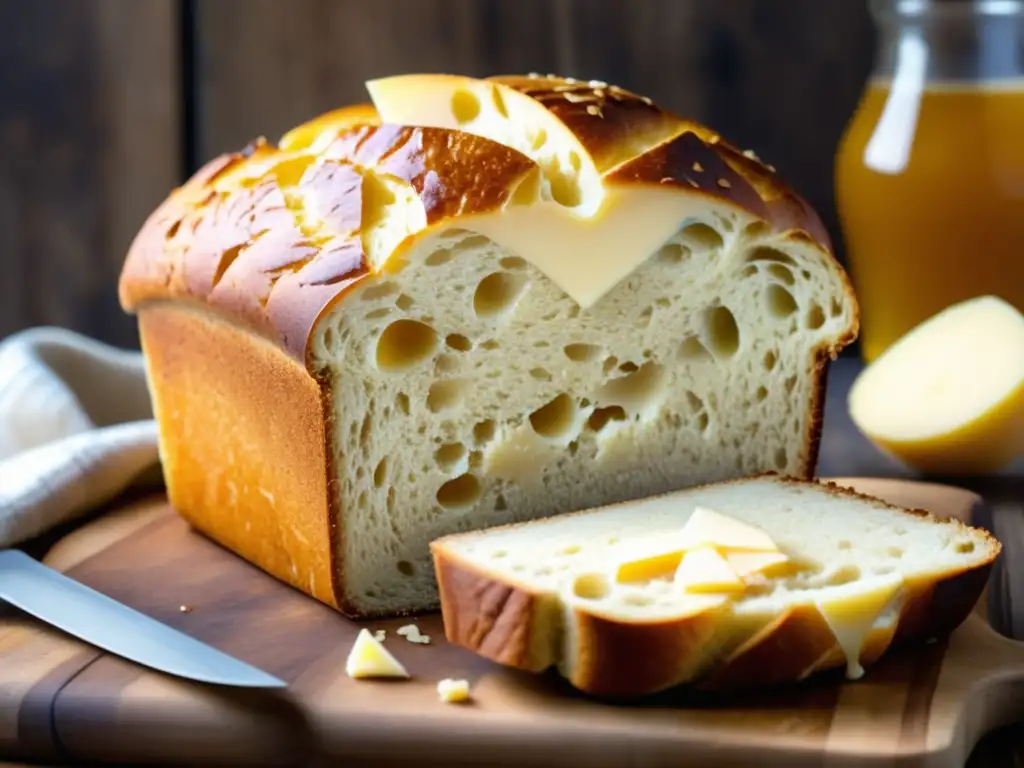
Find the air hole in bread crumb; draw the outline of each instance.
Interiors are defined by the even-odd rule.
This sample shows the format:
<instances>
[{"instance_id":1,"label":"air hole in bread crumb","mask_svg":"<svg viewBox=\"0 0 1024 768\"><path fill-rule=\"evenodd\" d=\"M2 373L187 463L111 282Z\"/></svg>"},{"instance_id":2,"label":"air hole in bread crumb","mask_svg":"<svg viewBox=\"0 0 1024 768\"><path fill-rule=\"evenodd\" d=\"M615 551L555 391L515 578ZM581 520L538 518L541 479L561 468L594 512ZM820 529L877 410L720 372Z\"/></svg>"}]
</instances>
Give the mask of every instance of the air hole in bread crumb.
<instances>
[{"instance_id":1,"label":"air hole in bread crumb","mask_svg":"<svg viewBox=\"0 0 1024 768\"><path fill-rule=\"evenodd\" d=\"M568 394L562 393L545 405L530 414L529 421L534 431L541 436L554 439L564 437L574 426L577 412L575 403Z\"/></svg>"},{"instance_id":2,"label":"air hole in bread crumb","mask_svg":"<svg viewBox=\"0 0 1024 768\"><path fill-rule=\"evenodd\" d=\"M470 473L465 473L443 484L436 493L436 500L444 509L452 509L469 507L477 502L482 492L480 481L476 476Z\"/></svg>"},{"instance_id":3,"label":"air hole in bread crumb","mask_svg":"<svg viewBox=\"0 0 1024 768\"><path fill-rule=\"evenodd\" d=\"M483 278L478 285L474 295L473 303L474 311L478 317L492 317L509 311L515 306L526 283L525 277L507 272L495 272Z\"/></svg>"},{"instance_id":4,"label":"air hole in bread crumb","mask_svg":"<svg viewBox=\"0 0 1024 768\"><path fill-rule=\"evenodd\" d=\"M498 341L491 339L485 341L479 346L483 349L488 351L492 351L500 348L500 344Z\"/></svg>"},{"instance_id":5,"label":"air hole in bread crumb","mask_svg":"<svg viewBox=\"0 0 1024 768\"><path fill-rule=\"evenodd\" d=\"M704 401L692 391L687 390L685 393L685 399L692 412L696 413L704 409Z\"/></svg>"},{"instance_id":6,"label":"air hole in bread crumb","mask_svg":"<svg viewBox=\"0 0 1024 768\"><path fill-rule=\"evenodd\" d=\"M404 415L410 415L410 401L408 395L402 392L397 393L395 400L396 405Z\"/></svg>"},{"instance_id":7,"label":"air hole in bread crumb","mask_svg":"<svg viewBox=\"0 0 1024 768\"><path fill-rule=\"evenodd\" d=\"M751 238L763 236L769 232L770 228L768 224L764 221L761 220L752 222L745 227L744 231L744 235Z\"/></svg>"},{"instance_id":8,"label":"air hole in bread crumb","mask_svg":"<svg viewBox=\"0 0 1024 768\"><path fill-rule=\"evenodd\" d=\"M628 361L621 364L618 369L624 373L632 373L638 370L640 366L630 361Z\"/></svg>"},{"instance_id":9,"label":"air hole in bread crumb","mask_svg":"<svg viewBox=\"0 0 1024 768\"><path fill-rule=\"evenodd\" d=\"M360 295L361 300L369 301L384 298L399 292L399 287L395 284L389 281L383 281L364 290Z\"/></svg>"},{"instance_id":10,"label":"air hole in bread crumb","mask_svg":"<svg viewBox=\"0 0 1024 768\"><path fill-rule=\"evenodd\" d=\"M693 241L698 245L706 249L714 249L722 247L724 243L724 239L720 233L712 227L705 223L701 222L696 222L683 228L680 234L685 237Z\"/></svg>"},{"instance_id":11,"label":"air hole in bread crumb","mask_svg":"<svg viewBox=\"0 0 1024 768\"><path fill-rule=\"evenodd\" d=\"M390 307L380 307L369 312L365 315L365 319L370 321L383 318L391 314L392 310Z\"/></svg>"},{"instance_id":12,"label":"air hole in bread crumb","mask_svg":"<svg viewBox=\"0 0 1024 768\"><path fill-rule=\"evenodd\" d=\"M810 271L806 269L802 269L804 270L801 270L801 276L802 276L804 280L810 280L812 276Z\"/></svg>"},{"instance_id":13,"label":"air hole in bread crumb","mask_svg":"<svg viewBox=\"0 0 1024 768\"><path fill-rule=\"evenodd\" d=\"M670 243L661 247L655 254L655 260L665 264L678 264L689 258L692 253L691 249L678 243Z\"/></svg>"},{"instance_id":14,"label":"air hole in bread crumb","mask_svg":"<svg viewBox=\"0 0 1024 768\"><path fill-rule=\"evenodd\" d=\"M548 136L546 130L540 127L533 135L530 139L531 147L535 151L540 149L547 141Z\"/></svg>"},{"instance_id":15,"label":"air hole in bread crumb","mask_svg":"<svg viewBox=\"0 0 1024 768\"><path fill-rule=\"evenodd\" d=\"M602 366L602 370L605 375L607 375L613 371L618 364L618 358L614 356L608 356L604 361Z\"/></svg>"},{"instance_id":16,"label":"air hole in bread crumb","mask_svg":"<svg viewBox=\"0 0 1024 768\"><path fill-rule=\"evenodd\" d=\"M852 547L852 542L848 540L842 540L837 543L837 548L841 550L850 550Z\"/></svg>"},{"instance_id":17,"label":"air hole in bread crumb","mask_svg":"<svg viewBox=\"0 0 1024 768\"><path fill-rule=\"evenodd\" d=\"M525 259L515 256L508 256L502 258L499 263L504 269L515 270L527 269L528 264Z\"/></svg>"},{"instance_id":18,"label":"air hole in bread crumb","mask_svg":"<svg viewBox=\"0 0 1024 768\"><path fill-rule=\"evenodd\" d=\"M531 345L535 348L546 348L550 347L550 342L543 340L537 340Z\"/></svg>"},{"instance_id":19,"label":"air hole in bread crumb","mask_svg":"<svg viewBox=\"0 0 1024 768\"><path fill-rule=\"evenodd\" d=\"M791 286L795 284L795 278L790 269L783 265L777 263L773 263L768 266L768 273L774 277L780 280L787 285Z\"/></svg>"},{"instance_id":20,"label":"air hole in bread crumb","mask_svg":"<svg viewBox=\"0 0 1024 768\"><path fill-rule=\"evenodd\" d=\"M465 89L459 88L452 95L450 105L452 114L456 121L460 125L473 121L479 115L481 107L480 101L476 95Z\"/></svg>"},{"instance_id":21,"label":"air hole in bread crumb","mask_svg":"<svg viewBox=\"0 0 1024 768\"><path fill-rule=\"evenodd\" d=\"M568 156L569 160L569 164L571 168L574 172L579 172L581 168L581 159L579 154L575 151L570 151Z\"/></svg>"},{"instance_id":22,"label":"air hole in bread crumb","mask_svg":"<svg viewBox=\"0 0 1024 768\"><path fill-rule=\"evenodd\" d=\"M506 550L497 550L492 553L492 558L496 559L500 559L505 557L509 554Z\"/></svg>"},{"instance_id":23,"label":"air hole in bread crumb","mask_svg":"<svg viewBox=\"0 0 1024 768\"><path fill-rule=\"evenodd\" d=\"M784 380L784 387L787 394L793 394L797 381L797 377L795 375Z\"/></svg>"},{"instance_id":24,"label":"air hole in bread crumb","mask_svg":"<svg viewBox=\"0 0 1024 768\"><path fill-rule=\"evenodd\" d=\"M500 89L496 84L491 87L491 98L496 110L504 119L509 117L507 109Z\"/></svg>"},{"instance_id":25,"label":"air hole in bread crumb","mask_svg":"<svg viewBox=\"0 0 1024 768\"><path fill-rule=\"evenodd\" d=\"M841 316L843 313L843 306L839 299L833 296L830 301L830 314L833 318Z\"/></svg>"},{"instance_id":26,"label":"air hole in bread crumb","mask_svg":"<svg viewBox=\"0 0 1024 768\"><path fill-rule=\"evenodd\" d=\"M428 409L434 414L452 408L460 403L466 388L466 381L458 379L451 379L434 382L429 388L426 401Z\"/></svg>"},{"instance_id":27,"label":"air hole in bread crumb","mask_svg":"<svg viewBox=\"0 0 1024 768\"><path fill-rule=\"evenodd\" d=\"M885 552L890 557L897 558L901 558L904 554L904 550L899 547L892 546L887 548Z\"/></svg>"},{"instance_id":28,"label":"air hole in bread crumb","mask_svg":"<svg viewBox=\"0 0 1024 768\"><path fill-rule=\"evenodd\" d=\"M458 442L454 443L447 443L438 448L435 452L434 456L436 464L443 470L448 471L464 458L467 452L466 446L461 443Z\"/></svg>"},{"instance_id":29,"label":"air hole in bread crumb","mask_svg":"<svg viewBox=\"0 0 1024 768\"><path fill-rule=\"evenodd\" d=\"M787 454L785 448L780 447L775 450L773 460L774 458L774 463L777 469L782 470L787 466L788 462Z\"/></svg>"},{"instance_id":30,"label":"air hole in bread crumb","mask_svg":"<svg viewBox=\"0 0 1024 768\"><path fill-rule=\"evenodd\" d=\"M641 329L647 328L650 324L653 313L653 308L649 306L643 309L634 321L634 327Z\"/></svg>"},{"instance_id":31,"label":"air hole in bread crumb","mask_svg":"<svg viewBox=\"0 0 1024 768\"><path fill-rule=\"evenodd\" d=\"M757 275L759 271L758 267L754 265L747 265L741 272L741 277L751 277Z\"/></svg>"},{"instance_id":32,"label":"air hole in bread crumb","mask_svg":"<svg viewBox=\"0 0 1024 768\"><path fill-rule=\"evenodd\" d=\"M388 461L387 457L383 457L378 463L374 471L373 479L375 487L380 488L384 483L387 477Z\"/></svg>"},{"instance_id":33,"label":"air hole in bread crumb","mask_svg":"<svg viewBox=\"0 0 1024 768\"><path fill-rule=\"evenodd\" d=\"M974 541L964 541L957 544L956 548L956 552L965 554L974 552L975 546Z\"/></svg>"},{"instance_id":34,"label":"air hole in bread crumb","mask_svg":"<svg viewBox=\"0 0 1024 768\"><path fill-rule=\"evenodd\" d=\"M620 406L610 406L605 408L598 408L593 411L589 417L587 424L588 428L596 432L600 431L611 421L626 421L626 415L625 410Z\"/></svg>"},{"instance_id":35,"label":"air hole in bread crumb","mask_svg":"<svg viewBox=\"0 0 1024 768\"><path fill-rule=\"evenodd\" d=\"M415 303L411 297L405 294L400 294L395 301L395 305L402 311L407 311L413 307Z\"/></svg>"},{"instance_id":36,"label":"air hole in bread crumb","mask_svg":"<svg viewBox=\"0 0 1024 768\"><path fill-rule=\"evenodd\" d=\"M769 311L774 317L781 318L790 316L798 307L797 303L793 295L785 288L777 284L771 284L766 288L765 293Z\"/></svg>"},{"instance_id":37,"label":"air hole in bread crumb","mask_svg":"<svg viewBox=\"0 0 1024 768\"><path fill-rule=\"evenodd\" d=\"M611 590L605 575L594 573L578 575L573 582L573 594L579 598L588 599L601 599L607 596Z\"/></svg>"},{"instance_id":38,"label":"air hole in bread crumb","mask_svg":"<svg viewBox=\"0 0 1024 768\"><path fill-rule=\"evenodd\" d=\"M470 469L475 471L481 468L483 461L483 453L478 450L470 451L469 460L469 465Z\"/></svg>"},{"instance_id":39,"label":"air hole in bread crumb","mask_svg":"<svg viewBox=\"0 0 1024 768\"><path fill-rule=\"evenodd\" d=\"M608 381L599 390L597 400L602 403L621 405L627 412L638 413L646 409L661 393L665 385L666 375L662 365L652 362L647 362L634 371Z\"/></svg>"},{"instance_id":40,"label":"air hole in bread crumb","mask_svg":"<svg viewBox=\"0 0 1024 768\"><path fill-rule=\"evenodd\" d=\"M581 551L581 547L578 545L571 545L566 547L562 550L560 554L565 555L573 555L578 553Z\"/></svg>"},{"instance_id":41,"label":"air hole in bread crumb","mask_svg":"<svg viewBox=\"0 0 1024 768\"><path fill-rule=\"evenodd\" d=\"M698 429L701 433L706 432L710 425L710 419L709 415L705 412L701 412L698 417L697 423Z\"/></svg>"},{"instance_id":42,"label":"air hole in bread crumb","mask_svg":"<svg viewBox=\"0 0 1024 768\"><path fill-rule=\"evenodd\" d=\"M545 381L552 381L552 374L544 368L540 367L536 367L529 370L529 375L536 380Z\"/></svg>"},{"instance_id":43,"label":"air hole in bread crumb","mask_svg":"<svg viewBox=\"0 0 1024 768\"><path fill-rule=\"evenodd\" d=\"M408 561L403 560L397 562L397 568L399 572L406 576L410 576L410 577L414 575L414 569L412 563Z\"/></svg>"},{"instance_id":44,"label":"air hole in bread crumb","mask_svg":"<svg viewBox=\"0 0 1024 768\"><path fill-rule=\"evenodd\" d=\"M571 361L581 363L593 361L601 354L602 350L600 346L584 343L576 343L567 345L563 349L564 353Z\"/></svg>"},{"instance_id":45,"label":"air hole in bread crumb","mask_svg":"<svg viewBox=\"0 0 1024 768\"><path fill-rule=\"evenodd\" d=\"M435 360L435 368L436 372L441 374L455 372L459 367L459 361L455 356L448 354L442 354Z\"/></svg>"},{"instance_id":46,"label":"air hole in bread crumb","mask_svg":"<svg viewBox=\"0 0 1024 768\"><path fill-rule=\"evenodd\" d=\"M731 358L737 351L740 344L740 332L733 313L726 307L718 306L706 310L703 316L705 345L716 358Z\"/></svg>"},{"instance_id":47,"label":"air hole in bread crumb","mask_svg":"<svg viewBox=\"0 0 1024 768\"><path fill-rule=\"evenodd\" d=\"M503 511L507 510L507 502L504 496L499 494L496 498L494 504L494 511Z\"/></svg>"},{"instance_id":48,"label":"air hole in bread crumb","mask_svg":"<svg viewBox=\"0 0 1024 768\"><path fill-rule=\"evenodd\" d=\"M792 257L785 253L776 249L764 246L760 246L750 251L746 257L746 261L751 262L774 262L796 267L796 262Z\"/></svg>"},{"instance_id":49,"label":"air hole in bread crumb","mask_svg":"<svg viewBox=\"0 0 1024 768\"><path fill-rule=\"evenodd\" d=\"M696 336L690 336L682 341L679 347L678 352L680 359L696 362L709 361L712 359L711 354Z\"/></svg>"},{"instance_id":50,"label":"air hole in bread crumb","mask_svg":"<svg viewBox=\"0 0 1024 768\"><path fill-rule=\"evenodd\" d=\"M763 386L759 386L756 392L756 397L759 402L763 402L769 394L767 388Z\"/></svg>"},{"instance_id":51,"label":"air hole in bread crumb","mask_svg":"<svg viewBox=\"0 0 1024 768\"><path fill-rule=\"evenodd\" d=\"M822 327L825 322L825 315L821 306L817 303L813 303L807 313L805 323L808 329L814 330Z\"/></svg>"},{"instance_id":52,"label":"air hole in bread crumb","mask_svg":"<svg viewBox=\"0 0 1024 768\"><path fill-rule=\"evenodd\" d=\"M466 352L472 349L472 343L470 339L463 335L459 334L449 334L445 340L447 346L458 351Z\"/></svg>"},{"instance_id":53,"label":"air hole in bread crumb","mask_svg":"<svg viewBox=\"0 0 1024 768\"><path fill-rule=\"evenodd\" d=\"M763 365L765 370L769 371L773 370L777 362L777 356L775 352L770 350L765 353L763 360Z\"/></svg>"},{"instance_id":54,"label":"air hole in bread crumb","mask_svg":"<svg viewBox=\"0 0 1024 768\"><path fill-rule=\"evenodd\" d=\"M448 262L454 257L454 253L449 249L444 248L436 251L432 253L425 259L424 263L429 267L440 266Z\"/></svg>"},{"instance_id":55,"label":"air hole in bread crumb","mask_svg":"<svg viewBox=\"0 0 1024 768\"><path fill-rule=\"evenodd\" d=\"M483 445L489 442L495 437L496 431L496 424L494 420L486 420L478 423L474 426L473 433L477 445Z\"/></svg>"}]
</instances>

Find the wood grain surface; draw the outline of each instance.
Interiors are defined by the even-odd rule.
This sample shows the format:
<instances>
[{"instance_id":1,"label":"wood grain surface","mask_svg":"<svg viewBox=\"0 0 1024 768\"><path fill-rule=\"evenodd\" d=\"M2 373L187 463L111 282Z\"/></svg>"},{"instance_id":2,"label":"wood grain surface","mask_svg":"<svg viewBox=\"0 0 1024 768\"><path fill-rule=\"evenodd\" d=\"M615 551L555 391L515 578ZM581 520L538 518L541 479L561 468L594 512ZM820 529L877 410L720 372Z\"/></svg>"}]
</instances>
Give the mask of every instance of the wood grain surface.
<instances>
[{"instance_id":1,"label":"wood grain surface","mask_svg":"<svg viewBox=\"0 0 1024 768\"><path fill-rule=\"evenodd\" d=\"M445 643L437 615L422 617L417 623L432 639L430 646L411 645L393 631L406 621L373 622L367 626L388 629L388 645L415 677L400 683L353 681L344 674L345 657L360 626L272 579L188 528L158 496L86 526L57 544L46 560L82 582L289 681L288 694L224 690L173 679L88 648L13 614L0 618L4 668L18 671L14 680L0 680L0 738L34 759L176 764L304 765L333 760L380 766L415 760L417 765L621 765L631 761L646 765L750 765L892 765L894 758L960 767L981 732L1024 715L1024 645L999 636L976 614L947 641L887 656L860 682L845 685L833 674L800 685L749 694L739 699L711 699L675 691L630 708L600 704L579 695L554 676L537 677L505 670ZM840 481L865 491L968 519L980 499L963 489L898 481ZM476 701L467 707L439 703L434 686L443 677L468 677Z\"/></svg>"},{"instance_id":2,"label":"wood grain surface","mask_svg":"<svg viewBox=\"0 0 1024 768\"><path fill-rule=\"evenodd\" d=\"M30 2L0 2L0 147L0 336L30 325L51 324L78 329L118 345L138 346L134 322L118 308L116 278L129 243L145 217L181 178L178 4L173 0L86 0L34 0Z\"/></svg>"},{"instance_id":3,"label":"wood grain surface","mask_svg":"<svg viewBox=\"0 0 1024 768\"><path fill-rule=\"evenodd\" d=\"M754 149L818 207L841 251L833 201L833 153L843 125L851 114L871 64L875 36L864 2L822 3L817 0L645 0L633 3L608 0L99 0L0 0L0 141L0 335L35 324L60 324L115 344L138 346L134 325L119 310L114 289L127 244L148 213L183 176L218 152L236 149L260 133L272 137L322 111L365 97L364 79L398 72L440 70L482 75L498 72L550 71L610 81L646 93Z\"/></svg>"}]
</instances>

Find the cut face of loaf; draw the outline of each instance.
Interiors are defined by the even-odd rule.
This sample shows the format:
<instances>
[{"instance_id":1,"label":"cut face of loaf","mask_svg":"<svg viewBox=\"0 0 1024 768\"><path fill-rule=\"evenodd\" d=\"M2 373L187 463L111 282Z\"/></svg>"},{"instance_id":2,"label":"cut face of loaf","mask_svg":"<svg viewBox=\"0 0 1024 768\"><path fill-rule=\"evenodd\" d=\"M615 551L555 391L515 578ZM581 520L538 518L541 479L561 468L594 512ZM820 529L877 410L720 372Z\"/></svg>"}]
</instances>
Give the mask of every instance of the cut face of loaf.
<instances>
[{"instance_id":1,"label":"cut face of loaf","mask_svg":"<svg viewBox=\"0 0 1024 768\"><path fill-rule=\"evenodd\" d=\"M688 682L714 689L794 681L826 669L845 666L854 678L896 641L918 641L952 630L964 620L979 596L1000 546L990 535L955 521L938 521L925 513L903 510L838 487L766 476L700 487L660 497L528 523L442 538L432 544L448 639L503 664L537 672L553 666L580 690L603 695L643 695ZM668 551L697 509L754 526L769 536L790 565L751 581L743 592L687 592L673 578L672 569L637 579L618 568L645 552Z\"/></svg>"},{"instance_id":2,"label":"cut face of loaf","mask_svg":"<svg viewBox=\"0 0 1024 768\"><path fill-rule=\"evenodd\" d=\"M801 477L812 472L815 414L809 406L820 396L815 350L827 346L850 322L840 288L827 266L810 249L740 226L725 211L686 225L631 276L586 312L525 259L472 232L456 230L429 237L409 248L401 273L366 281L318 325L312 349L314 364L334 386L334 452L343 535L346 590L360 607L372 612L434 604L436 596L427 543L444 534L661 493L689 485L773 470Z\"/></svg>"},{"instance_id":3,"label":"cut face of loaf","mask_svg":"<svg viewBox=\"0 0 1024 768\"><path fill-rule=\"evenodd\" d=\"M132 246L120 283L123 305L138 312L170 500L193 525L281 579L354 616L385 615L431 609L439 603L428 544L439 535L526 520L769 470L806 478L815 470L827 362L857 335L857 304L817 216L766 167L706 129L613 86L552 78L414 78L379 81L370 88L375 105L339 109L293 130L275 146L263 141L206 165L152 215Z\"/></svg>"}]
</instances>

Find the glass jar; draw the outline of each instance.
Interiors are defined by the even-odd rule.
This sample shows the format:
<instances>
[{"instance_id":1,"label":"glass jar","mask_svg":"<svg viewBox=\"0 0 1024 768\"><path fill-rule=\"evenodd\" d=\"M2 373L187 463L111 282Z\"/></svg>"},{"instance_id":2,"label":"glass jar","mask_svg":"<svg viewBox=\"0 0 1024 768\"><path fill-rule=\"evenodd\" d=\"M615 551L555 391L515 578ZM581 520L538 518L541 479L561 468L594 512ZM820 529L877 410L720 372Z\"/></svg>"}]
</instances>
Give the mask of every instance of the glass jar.
<instances>
[{"instance_id":1,"label":"glass jar","mask_svg":"<svg viewBox=\"0 0 1024 768\"><path fill-rule=\"evenodd\" d=\"M1024 2L1019 0L872 0L870 7L879 37L874 69L839 146L836 161L836 197L849 271L862 308L861 350L868 363L911 328L951 304L982 294L996 294L1024 311Z\"/></svg>"}]
</instances>

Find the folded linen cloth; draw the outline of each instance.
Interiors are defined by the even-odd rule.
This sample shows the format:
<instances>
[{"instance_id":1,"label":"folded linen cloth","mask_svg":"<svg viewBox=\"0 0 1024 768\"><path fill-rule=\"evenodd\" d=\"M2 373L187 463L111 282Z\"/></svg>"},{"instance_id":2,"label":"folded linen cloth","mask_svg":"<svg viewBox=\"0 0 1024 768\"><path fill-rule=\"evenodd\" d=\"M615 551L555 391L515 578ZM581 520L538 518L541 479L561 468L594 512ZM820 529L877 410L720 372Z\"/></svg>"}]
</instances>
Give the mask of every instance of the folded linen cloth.
<instances>
[{"instance_id":1,"label":"folded linen cloth","mask_svg":"<svg viewBox=\"0 0 1024 768\"><path fill-rule=\"evenodd\" d=\"M64 329L43 327L15 333L0 342L0 547L15 545L94 509L107 502L137 482L151 482L160 475L157 436L141 353L118 349Z\"/></svg>"}]
</instances>

